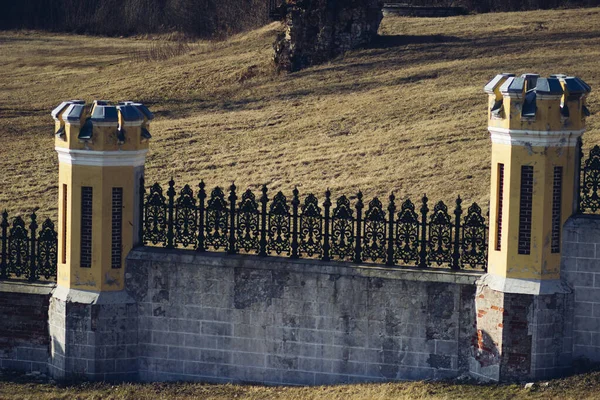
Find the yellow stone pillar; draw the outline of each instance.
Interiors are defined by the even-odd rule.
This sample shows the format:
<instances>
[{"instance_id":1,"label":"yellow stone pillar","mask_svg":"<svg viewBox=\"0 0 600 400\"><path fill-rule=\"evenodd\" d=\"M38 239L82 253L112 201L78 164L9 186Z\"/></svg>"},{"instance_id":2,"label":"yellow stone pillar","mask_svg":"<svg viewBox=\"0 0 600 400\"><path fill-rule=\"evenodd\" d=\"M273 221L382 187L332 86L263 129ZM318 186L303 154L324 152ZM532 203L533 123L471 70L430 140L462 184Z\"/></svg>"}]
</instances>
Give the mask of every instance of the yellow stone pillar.
<instances>
[{"instance_id":1,"label":"yellow stone pillar","mask_svg":"<svg viewBox=\"0 0 600 400\"><path fill-rule=\"evenodd\" d=\"M99 292L124 290L124 259L136 243L139 224L139 183L144 171L145 156L148 150L149 122L154 116L143 104L128 102L112 105L106 101L94 101L89 107L84 101L75 100L64 102L52 111L52 116L55 120L55 146L59 161L58 286L68 289L75 289Z\"/></svg>"},{"instance_id":2,"label":"yellow stone pillar","mask_svg":"<svg viewBox=\"0 0 600 400\"><path fill-rule=\"evenodd\" d=\"M577 144L585 129L585 118L589 113L584 102L591 88L579 78L558 75L542 78L535 74L525 74L519 77L509 74L499 74L484 87L489 96L488 113L488 127L492 143L492 155L490 207L490 228L487 284L493 289L503 292L537 294L556 291L560 285L561 232L564 222L573 214L578 170L578 155Z\"/></svg>"}]
</instances>

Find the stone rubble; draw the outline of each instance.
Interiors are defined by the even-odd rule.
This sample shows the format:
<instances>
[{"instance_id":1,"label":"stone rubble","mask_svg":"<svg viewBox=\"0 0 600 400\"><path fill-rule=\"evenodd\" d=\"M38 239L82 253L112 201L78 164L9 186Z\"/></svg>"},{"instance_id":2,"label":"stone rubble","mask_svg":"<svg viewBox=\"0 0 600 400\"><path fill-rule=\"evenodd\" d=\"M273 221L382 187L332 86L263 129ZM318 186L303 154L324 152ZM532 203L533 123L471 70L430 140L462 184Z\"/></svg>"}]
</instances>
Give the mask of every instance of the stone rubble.
<instances>
[{"instance_id":1,"label":"stone rubble","mask_svg":"<svg viewBox=\"0 0 600 400\"><path fill-rule=\"evenodd\" d=\"M376 35L382 18L382 3L378 0L289 0L285 6L284 31L277 38L273 46L275 51L274 60L278 71L297 71L306 67L322 63L342 54L347 51L369 44Z\"/></svg>"}]
</instances>

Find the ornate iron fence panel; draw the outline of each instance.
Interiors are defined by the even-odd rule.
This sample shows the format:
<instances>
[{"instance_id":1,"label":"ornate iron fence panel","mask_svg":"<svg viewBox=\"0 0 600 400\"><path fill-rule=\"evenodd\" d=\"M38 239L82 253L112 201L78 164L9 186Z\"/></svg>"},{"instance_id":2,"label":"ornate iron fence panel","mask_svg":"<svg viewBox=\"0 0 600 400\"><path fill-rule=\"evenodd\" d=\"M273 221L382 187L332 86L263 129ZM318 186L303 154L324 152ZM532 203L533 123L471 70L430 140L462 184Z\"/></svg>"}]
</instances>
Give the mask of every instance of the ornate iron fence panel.
<instances>
[{"instance_id":1,"label":"ornate iron fence panel","mask_svg":"<svg viewBox=\"0 0 600 400\"><path fill-rule=\"evenodd\" d=\"M581 212L586 213L588 210L592 213L597 213L600 209L600 146L596 145L591 150L587 159L584 164L582 171L583 175L580 187L580 203L579 207Z\"/></svg>"},{"instance_id":2,"label":"ornate iron fence panel","mask_svg":"<svg viewBox=\"0 0 600 400\"><path fill-rule=\"evenodd\" d=\"M248 253L258 253L260 250L260 231L259 218L260 216L259 207L254 194L249 188L242 196L241 202L237 211L237 241L236 243L238 251L242 250Z\"/></svg>"},{"instance_id":3,"label":"ornate iron fence panel","mask_svg":"<svg viewBox=\"0 0 600 400\"><path fill-rule=\"evenodd\" d=\"M56 276L58 259L57 253L58 239L58 235L55 229L54 223L50 219L46 219L42 225L37 242L37 273L33 278L37 280L42 275L46 280Z\"/></svg>"},{"instance_id":4,"label":"ornate iron fence panel","mask_svg":"<svg viewBox=\"0 0 600 400\"><path fill-rule=\"evenodd\" d=\"M0 280L17 278L32 281L37 281L42 277L48 280L56 278L57 266L57 233L51 220L47 218L42 225L42 229L37 233L38 224L35 212L29 216L30 222L28 226L21 216L14 217L11 225L9 221L8 213L4 211L0 223Z\"/></svg>"},{"instance_id":5,"label":"ornate iron fence panel","mask_svg":"<svg viewBox=\"0 0 600 400\"><path fill-rule=\"evenodd\" d=\"M212 192L206 208L206 229L205 242L207 247L211 247L215 250L223 249L227 249L228 243L228 234L229 228L228 224L229 212L227 204L223 190L219 187L216 187Z\"/></svg>"},{"instance_id":6,"label":"ornate iron fence panel","mask_svg":"<svg viewBox=\"0 0 600 400\"><path fill-rule=\"evenodd\" d=\"M378 198L374 198L369 204L364 219L362 256L364 260L369 260L373 261L381 260L385 260L386 256L386 215L381 202Z\"/></svg>"},{"instance_id":7,"label":"ornate iron fence panel","mask_svg":"<svg viewBox=\"0 0 600 400\"><path fill-rule=\"evenodd\" d=\"M452 230L453 226L450 215L448 213L447 206L441 201L434 206L434 211L430 218L429 226L428 247L428 262L431 264L435 263L439 266L443 264L452 262Z\"/></svg>"},{"instance_id":8,"label":"ornate iron fence panel","mask_svg":"<svg viewBox=\"0 0 600 400\"><path fill-rule=\"evenodd\" d=\"M331 256L340 260L352 260L354 255L355 238L354 229L354 222L353 211L351 207L349 199L345 196L340 196L336 202L336 206L333 211L332 220L331 245Z\"/></svg>"},{"instance_id":9,"label":"ornate iron fence panel","mask_svg":"<svg viewBox=\"0 0 600 400\"><path fill-rule=\"evenodd\" d=\"M415 206L411 201L407 199L403 203L397 216L396 227L395 243L394 262L401 261L406 264L417 264L419 259L419 230L420 224L418 215L415 211Z\"/></svg>"},{"instance_id":10,"label":"ornate iron fence panel","mask_svg":"<svg viewBox=\"0 0 600 400\"><path fill-rule=\"evenodd\" d=\"M261 255L284 255L293 258L317 258L327 261L331 260L384 263L389 266L402 265L415 265L420 267L487 268L487 228L486 219L477 205L473 204L464 216L459 197L452 217L443 201L438 202L431 213L428 207L428 198L424 196L420 211L411 200L406 200L397 208L394 194L390 195L387 207L377 198L373 198L364 209L362 192L357 194L353 205L347 196L338 197L333 208L330 191L326 192L322 209L315 194L308 194L301 203L298 189L294 189L291 203L281 191L269 200L267 187L263 185L260 200L249 188L238 198L235 185L231 185L228 197L220 187L215 187L207 198L204 182L200 182L197 200L190 186L186 184L177 197L172 179L166 198L159 184L151 187L144 203L142 236L145 242L169 248L182 247L195 247L197 251L226 251L231 254L242 252ZM38 258L45 254L38 243ZM38 266L43 275L42 261Z\"/></svg>"},{"instance_id":11,"label":"ornate iron fence panel","mask_svg":"<svg viewBox=\"0 0 600 400\"><path fill-rule=\"evenodd\" d=\"M274 197L270 206L268 218L268 241L267 248L269 253L274 252L278 255L285 253L289 255L291 250L290 243L290 211L286 198L280 190Z\"/></svg>"},{"instance_id":12,"label":"ornate iron fence panel","mask_svg":"<svg viewBox=\"0 0 600 400\"><path fill-rule=\"evenodd\" d=\"M197 240L198 220L198 211L196 205L196 200L194 197L193 191L189 185L185 185L176 201L175 220L175 237L174 241L176 246L180 245L184 247L196 247Z\"/></svg>"},{"instance_id":13,"label":"ornate iron fence panel","mask_svg":"<svg viewBox=\"0 0 600 400\"><path fill-rule=\"evenodd\" d=\"M318 199L313 194L309 194L305 199L304 203L301 208L302 213L300 217L300 229L299 233L300 239L299 251L300 255L305 254L310 257L317 256L322 257L323 247L322 241L323 239L323 220L321 214L321 209L318 205Z\"/></svg>"},{"instance_id":14,"label":"ornate iron fence panel","mask_svg":"<svg viewBox=\"0 0 600 400\"><path fill-rule=\"evenodd\" d=\"M482 267L486 269L487 261L487 226L480 207L474 202L468 209L467 214L464 219L462 227L461 244L461 267L468 266L472 268Z\"/></svg>"},{"instance_id":15,"label":"ornate iron fence panel","mask_svg":"<svg viewBox=\"0 0 600 400\"><path fill-rule=\"evenodd\" d=\"M25 275L30 267L30 263L29 256L30 252L29 247L29 236L23 219L19 216L14 219L11 229L10 227L10 235L8 239L8 270L9 274L14 274L17 278Z\"/></svg>"},{"instance_id":16,"label":"ornate iron fence panel","mask_svg":"<svg viewBox=\"0 0 600 400\"><path fill-rule=\"evenodd\" d=\"M150 189L146 200L144 212L144 243L151 243L154 245L161 244L166 247L167 241L167 203L161 186L156 182Z\"/></svg>"}]
</instances>

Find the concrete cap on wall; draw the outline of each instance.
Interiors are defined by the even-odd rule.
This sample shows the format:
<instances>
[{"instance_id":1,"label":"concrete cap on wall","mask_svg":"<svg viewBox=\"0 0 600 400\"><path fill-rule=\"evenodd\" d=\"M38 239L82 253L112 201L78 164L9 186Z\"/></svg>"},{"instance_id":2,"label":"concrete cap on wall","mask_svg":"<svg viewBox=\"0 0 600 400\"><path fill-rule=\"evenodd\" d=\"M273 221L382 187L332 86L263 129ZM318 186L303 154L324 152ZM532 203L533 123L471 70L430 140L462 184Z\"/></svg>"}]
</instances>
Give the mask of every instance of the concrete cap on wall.
<instances>
[{"instance_id":1,"label":"concrete cap on wall","mask_svg":"<svg viewBox=\"0 0 600 400\"><path fill-rule=\"evenodd\" d=\"M501 93L506 94L523 94L525 86L525 78L521 77L509 77L500 88Z\"/></svg>"},{"instance_id":2,"label":"concrete cap on wall","mask_svg":"<svg viewBox=\"0 0 600 400\"><path fill-rule=\"evenodd\" d=\"M491 81L489 81L486 85L485 84L484 91L489 94L493 94L498 86L502 82L506 79L509 78L513 77L516 75L509 73L504 73L496 75Z\"/></svg>"},{"instance_id":3,"label":"concrete cap on wall","mask_svg":"<svg viewBox=\"0 0 600 400\"><path fill-rule=\"evenodd\" d=\"M85 111L85 104L74 104L74 103L69 105L63 114L63 121L71 123L76 122L80 122L83 115Z\"/></svg>"},{"instance_id":4,"label":"concrete cap on wall","mask_svg":"<svg viewBox=\"0 0 600 400\"><path fill-rule=\"evenodd\" d=\"M64 101L51 112L51 116L56 120L58 120L60 115L62 111L66 109L69 105L74 104L81 104L85 105L85 101L81 100L70 100L68 101Z\"/></svg>"}]
</instances>

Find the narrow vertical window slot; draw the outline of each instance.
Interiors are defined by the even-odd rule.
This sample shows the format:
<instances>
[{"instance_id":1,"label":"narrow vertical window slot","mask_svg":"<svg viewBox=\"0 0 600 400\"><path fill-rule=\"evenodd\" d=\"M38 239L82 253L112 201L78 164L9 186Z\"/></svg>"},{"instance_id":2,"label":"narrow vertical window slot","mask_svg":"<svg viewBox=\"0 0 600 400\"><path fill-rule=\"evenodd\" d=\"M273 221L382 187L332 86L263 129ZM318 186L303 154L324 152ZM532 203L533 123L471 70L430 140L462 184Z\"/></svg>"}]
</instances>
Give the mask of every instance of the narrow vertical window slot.
<instances>
[{"instance_id":1,"label":"narrow vertical window slot","mask_svg":"<svg viewBox=\"0 0 600 400\"><path fill-rule=\"evenodd\" d=\"M526 255L530 254L531 240L532 211L533 189L533 166L522 166L521 169L520 205L519 222L518 254Z\"/></svg>"},{"instance_id":2,"label":"narrow vertical window slot","mask_svg":"<svg viewBox=\"0 0 600 400\"><path fill-rule=\"evenodd\" d=\"M67 185L63 183L62 188L62 222L61 220L62 226L62 237L61 256L61 260L62 264L66 264L67 240Z\"/></svg>"},{"instance_id":3,"label":"narrow vertical window slot","mask_svg":"<svg viewBox=\"0 0 600 400\"><path fill-rule=\"evenodd\" d=\"M562 191L562 183L563 167L554 167L553 191L552 214L552 220L551 253L560 253L560 241L561 219Z\"/></svg>"},{"instance_id":4,"label":"narrow vertical window slot","mask_svg":"<svg viewBox=\"0 0 600 400\"><path fill-rule=\"evenodd\" d=\"M497 171L498 177L498 182L497 205L496 228L496 235L495 250L500 251L501 249L502 227L503 202L504 182L504 164L499 162Z\"/></svg>"},{"instance_id":5,"label":"narrow vertical window slot","mask_svg":"<svg viewBox=\"0 0 600 400\"><path fill-rule=\"evenodd\" d=\"M93 192L92 187L82 187L81 196L81 229L80 262L80 266L83 268L91 268L92 260L92 214Z\"/></svg>"},{"instance_id":6,"label":"narrow vertical window slot","mask_svg":"<svg viewBox=\"0 0 600 400\"><path fill-rule=\"evenodd\" d=\"M111 264L112 268L117 269L122 267L122 221L123 199L123 188L112 188L112 234L111 257Z\"/></svg>"}]
</instances>

